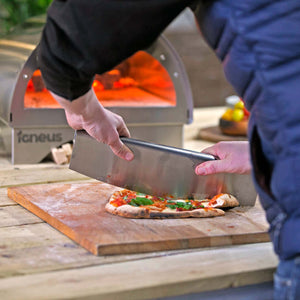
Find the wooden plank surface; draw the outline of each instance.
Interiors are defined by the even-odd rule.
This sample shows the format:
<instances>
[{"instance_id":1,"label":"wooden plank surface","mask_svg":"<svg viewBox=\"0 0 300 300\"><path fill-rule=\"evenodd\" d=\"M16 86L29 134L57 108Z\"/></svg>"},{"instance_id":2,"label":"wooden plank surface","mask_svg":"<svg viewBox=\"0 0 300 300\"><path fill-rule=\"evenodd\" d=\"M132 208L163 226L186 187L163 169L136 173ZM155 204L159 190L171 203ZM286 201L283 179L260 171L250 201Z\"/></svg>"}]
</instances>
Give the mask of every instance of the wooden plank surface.
<instances>
[{"instance_id":1,"label":"wooden plank surface","mask_svg":"<svg viewBox=\"0 0 300 300\"><path fill-rule=\"evenodd\" d=\"M213 249L209 251L200 251L132 261L53 272L42 273L23 276L16 276L0 280L0 293L1 299L20 299L24 300L61 299L150 299L178 295L258 283L272 280L273 273L277 260L269 243L259 243L261 244L243 245L230 248L225 247Z\"/></svg>"},{"instance_id":2,"label":"wooden plank surface","mask_svg":"<svg viewBox=\"0 0 300 300\"><path fill-rule=\"evenodd\" d=\"M0 208L5 206L16 205L17 205L17 203L9 198L7 195L7 188L0 188Z\"/></svg>"},{"instance_id":3,"label":"wooden plank surface","mask_svg":"<svg viewBox=\"0 0 300 300\"><path fill-rule=\"evenodd\" d=\"M10 166L1 170L0 183L1 188L19 185L38 184L49 183L53 182L76 181L89 180L90 178L69 169L68 170L68 166L57 166L52 164L47 166L43 165L42 167L38 168L34 168L32 167L28 168L18 167L14 167Z\"/></svg>"},{"instance_id":4,"label":"wooden plank surface","mask_svg":"<svg viewBox=\"0 0 300 300\"><path fill-rule=\"evenodd\" d=\"M28 224L39 223L43 222L42 220L22 207L15 205L17 206L14 206L0 207L0 228L5 227Z\"/></svg>"},{"instance_id":5,"label":"wooden plank surface","mask_svg":"<svg viewBox=\"0 0 300 300\"><path fill-rule=\"evenodd\" d=\"M97 182L89 183L53 184L8 188L9 197L37 215L54 227L96 255L105 254L136 253L156 251L229 245L270 241L266 230L268 226L266 222L263 210L258 206L252 207L240 207L230 210L222 217L199 219L166 219L158 220L128 219L112 215L106 212L104 207L110 196L117 188L106 183Z\"/></svg>"},{"instance_id":6,"label":"wooden plank surface","mask_svg":"<svg viewBox=\"0 0 300 300\"><path fill-rule=\"evenodd\" d=\"M37 223L18 226L13 226L0 228L0 278L4 278L21 275L34 274L45 272L62 270L79 268L96 265L102 265L148 258L173 255L178 253L189 252L186 250L182 250L163 252L157 252L137 254L125 254L106 256L95 256L82 247L75 243L67 237L45 223ZM197 251L194 249L188 251Z\"/></svg>"}]
</instances>

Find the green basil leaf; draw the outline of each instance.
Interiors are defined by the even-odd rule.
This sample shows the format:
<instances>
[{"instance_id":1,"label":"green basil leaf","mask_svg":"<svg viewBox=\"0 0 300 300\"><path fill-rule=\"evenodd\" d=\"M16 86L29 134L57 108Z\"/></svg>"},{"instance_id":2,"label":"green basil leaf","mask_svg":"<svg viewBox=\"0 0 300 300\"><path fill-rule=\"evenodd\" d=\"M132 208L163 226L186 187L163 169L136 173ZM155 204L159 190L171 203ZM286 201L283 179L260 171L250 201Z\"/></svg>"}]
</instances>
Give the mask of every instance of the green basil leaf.
<instances>
[{"instance_id":1,"label":"green basil leaf","mask_svg":"<svg viewBox=\"0 0 300 300\"><path fill-rule=\"evenodd\" d=\"M139 205L149 205L153 204L153 201L147 198L139 197L138 197L134 199L134 201L137 205L141 206Z\"/></svg>"},{"instance_id":2,"label":"green basil leaf","mask_svg":"<svg viewBox=\"0 0 300 300\"><path fill-rule=\"evenodd\" d=\"M186 205L182 208L185 210L190 210L192 207L192 205L188 205L190 204Z\"/></svg>"},{"instance_id":3,"label":"green basil leaf","mask_svg":"<svg viewBox=\"0 0 300 300\"><path fill-rule=\"evenodd\" d=\"M135 200L139 201L145 199L146 199L148 198L140 197L136 197Z\"/></svg>"},{"instance_id":4,"label":"green basil leaf","mask_svg":"<svg viewBox=\"0 0 300 300\"><path fill-rule=\"evenodd\" d=\"M139 206L134 200L136 199L132 199L128 204L132 205L133 206L138 207Z\"/></svg>"},{"instance_id":5,"label":"green basil leaf","mask_svg":"<svg viewBox=\"0 0 300 300\"><path fill-rule=\"evenodd\" d=\"M172 209L176 209L177 208L176 205L167 204L166 207L168 207Z\"/></svg>"},{"instance_id":6,"label":"green basil leaf","mask_svg":"<svg viewBox=\"0 0 300 300\"><path fill-rule=\"evenodd\" d=\"M152 200L145 198L142 200L143 205L152 205L154 202Z\"/></svg>"}]
</instances>

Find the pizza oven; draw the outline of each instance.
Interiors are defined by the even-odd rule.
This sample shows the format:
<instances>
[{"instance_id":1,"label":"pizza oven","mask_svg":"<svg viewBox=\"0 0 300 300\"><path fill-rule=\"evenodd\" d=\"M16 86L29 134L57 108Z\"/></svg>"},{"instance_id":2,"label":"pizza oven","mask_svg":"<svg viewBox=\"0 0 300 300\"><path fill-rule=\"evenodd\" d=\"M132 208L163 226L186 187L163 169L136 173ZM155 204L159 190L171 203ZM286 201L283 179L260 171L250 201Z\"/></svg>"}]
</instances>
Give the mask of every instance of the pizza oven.
<instances>
[{"instance_id":1,"label":"pizza oven","mask_svg":"<svg viewBox=\"0 0 300 300\"><path fill-rule=\"evenodd\" d=\"M138 52L107 73L95 75L93 87L100 102L107 108L123 117L130 131L133 138L139 138L147 141L181 147L183 143L183 125L192 121L193 104L191 91L187 75L178 54L166 38L162 34L148 50ZM45 87L39 70L36 64L36 48L42 28L42 24L38 26L29 26L21 32L0 40L0 143L4 152L10 156L13 164L32 163L38 163L48 156L52 148L73 140L74 130L68 126L63 110Z\"/></svg>"}]
</instances>

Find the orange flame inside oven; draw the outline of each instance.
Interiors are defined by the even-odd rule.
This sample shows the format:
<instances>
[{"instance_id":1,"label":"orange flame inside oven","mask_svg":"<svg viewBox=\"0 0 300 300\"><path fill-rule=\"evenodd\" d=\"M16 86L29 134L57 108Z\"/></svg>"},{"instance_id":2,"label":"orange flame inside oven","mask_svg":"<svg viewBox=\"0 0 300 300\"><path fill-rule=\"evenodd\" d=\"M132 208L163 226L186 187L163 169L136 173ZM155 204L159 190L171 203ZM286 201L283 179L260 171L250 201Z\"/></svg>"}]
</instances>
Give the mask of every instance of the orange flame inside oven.
<instances>
[{"instance_id":1,"label":"orange flame inside oven","mask_svg":"<svg viewBox=\"0 0 300 300\"><path fill-rule=\"evenodd\" d=\"M139 51L134 55L120 64L110 71L100 75L96 75L92 86L99 100L103 105L108 107L115 106L176 106L176 95L173 83L166 69L155 59L150 55L143 51ZM33 74L31 79L29 80L24 98L24 108L61 108L45 87L39 70L36 70Z\"/></svg>"}]
</instances>

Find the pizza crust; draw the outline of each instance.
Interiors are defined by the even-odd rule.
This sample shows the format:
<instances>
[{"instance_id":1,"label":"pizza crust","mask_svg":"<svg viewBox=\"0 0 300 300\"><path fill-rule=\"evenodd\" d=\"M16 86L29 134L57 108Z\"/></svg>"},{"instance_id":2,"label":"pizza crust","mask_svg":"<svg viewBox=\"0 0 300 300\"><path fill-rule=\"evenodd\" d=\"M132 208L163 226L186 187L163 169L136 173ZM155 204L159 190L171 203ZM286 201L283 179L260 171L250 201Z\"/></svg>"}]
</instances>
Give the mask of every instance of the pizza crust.
<instances>
[{"instance_id":1,"label":"pizza crust","mask_svg":"<svg viewBox=\"0 0 300 300\"><path fill-rule=\"evenodd\" d=\"M227 194L220 194L220 196L215 197L215 199L213 198L211 202L210 200L210 205L211 207L220 208L220 207L224 208L235 207L239 206L239 202L238 201L233 195Z\"/></svg>"}]
</instances>

